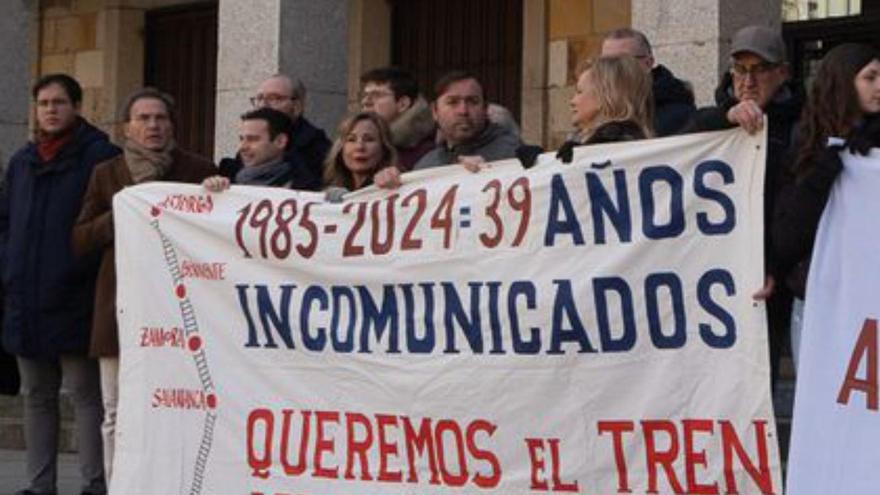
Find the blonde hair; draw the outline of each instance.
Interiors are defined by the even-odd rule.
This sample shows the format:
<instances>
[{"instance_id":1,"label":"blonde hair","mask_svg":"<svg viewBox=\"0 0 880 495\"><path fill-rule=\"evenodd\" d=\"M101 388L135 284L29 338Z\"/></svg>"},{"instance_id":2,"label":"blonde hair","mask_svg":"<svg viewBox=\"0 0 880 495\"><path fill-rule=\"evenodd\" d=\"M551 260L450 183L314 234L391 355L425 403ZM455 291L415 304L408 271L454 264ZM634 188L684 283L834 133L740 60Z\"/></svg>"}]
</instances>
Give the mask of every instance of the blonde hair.
<instances>
[{"instance_id":1,"label":"blonde hair","mask_svg":"<svg viewBox=\"0 0 880 495\"><path fill-rule=\"evenodd\" d=\"M397 166L397 152L391 141L391 135L387 123L377 114L373 112L358 112L344 119L338 127L336 138L328 154L324 164L324 187L341 187L351 190L355 189L354 176L344 163L343 150L347 137L352 131L357 123L364 121L372 122L377 128L382 149L382 156L376 167L371 171L371 175L363 185L368 185L372 183L372 176L381 169L391 166Z\"/></svg>"},{"instance_id":2,"label":"blonde hair","mask_svg":"<svg viewBox=\"0 0 880 495\"><path fill-rule=\"evenodd\" d=\"M587 61L581 65L580 75L587 71L593 86L599 106L598 115L584 128L579 130L579 137L584 141L588 139L598 127L613 121L631 121L638 125L647 138L653 136L653 104L651 76L634 57L627 56L605 57Z\"/></svg>"}]
</instances>

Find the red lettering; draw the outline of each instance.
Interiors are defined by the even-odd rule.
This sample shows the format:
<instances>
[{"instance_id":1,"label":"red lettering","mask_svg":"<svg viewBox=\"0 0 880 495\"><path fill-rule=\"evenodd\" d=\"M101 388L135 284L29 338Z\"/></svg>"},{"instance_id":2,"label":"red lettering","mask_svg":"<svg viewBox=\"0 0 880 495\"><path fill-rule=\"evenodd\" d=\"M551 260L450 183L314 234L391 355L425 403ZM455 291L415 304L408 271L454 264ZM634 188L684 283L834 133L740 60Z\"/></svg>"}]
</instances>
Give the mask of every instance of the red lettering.
<instances>
[{"instance_id":1,"label":"red lettering","mask_svg":"<svg viewBox=\"0 0 880 495\"><path fill-rule=\"evenodd\" d=\"M545 469L545 463L543 457L539 457L539 452L543 451L543 439L526 438L525 440L529 453L531 468L531 480L530 489L535 490L549 490L549 485L546 479L540 477Z\"/></svg>"},{"instance_id":2,"label":"red lettering","mask_svg":"<svg viewBox=\"0 0 880 495\"><path fill-rule=\"evenodd\" d=\"M462 432L458 424L451 420L441 420L436 423L435 432L435 441L439 466L444 483L449 486L458 487L463 486L467 481L469 477L464 448L464 442ZM445 447L443 435L447 432L451 433L455 443L454 448L458 458L459 468L458 474L454 474L448 470L445 455Z\"/></svg>"},{"instance_id":3,"label":"red lettering","mask_svg":"<svg viewBox=\"0 0 880 495\"><path fill-rule=\"evenodd\" d=\"M641 422L644 437L646 452L646 462L648 470L648 493L659 493L657 489L657 466L662 467L667 477L670 486L675 494L683 494L684 492L676 476L673 465L679 451L676 427L673 422L664 420L647 420ZM658 451L655 436L656 432L665 432L669 439L669 448L664 451Z\"/></svg>"},{"instance_id":4,"label":"red lettering","mask_svg":"<svg viewBox=\"0 0 880 495\"><path fill-rule=\"evenodd\" d=\"M734 451L751 478L758 486L762 494L773 494L771 474L768 463L765 429L766 421L754 421L756 444L758 454L759 468L755 468L738 437L734 428L729 421L719 421L721 427L724 461L724 470L727 492L731 494L738 494L733 468L733 455Z\"/></svg>"},{"instance_id":5,"label":"red lettering","mask_svg":"<svg viewBox=\"0 0 880 495\"><path fill-rule=\"evenodd\" d=\"M247 428L247 449L248 463L252 470L252 476L264 479L268 478L270 474L269 468L272 466L272 440L274 424L274 417L271 411L267 409L256 409L251 412L248 417ZM264 436L262 444L262 457L257 452L255 441L255 430L258 422L262 422L264 426L263 431Z\"/></svg>"},{"instance_id":6,"label":"red lettering","mask_svg":"<svg viewBox=\"0 0 880 495\"><path fill-rule=\"evenodd\" d=\"M291 476L297 476L303 474L306 469L306 454L308 449L311 412L306 410L301 411L302 421L298 459L296 464L291 464L288 459L289 451L289 440L291 436L291 424L294 411L290 409L284 409L282 412L283 418L280 457L283 469L286 475Z\"/></svg>"},{"instance_id":7,"label":"red lettering","mask_svg":"<svg viewBox=\"0 0 880 495\"><path fill-rule=\"evenodd\" d=\"M578 492L579 490L577 481L570 483L565 483L560 480L561 463L559 453L559 439L549 439L548 442L550 449L552 468L551 473L553 482L553 486L552 490L556 492Z\"/></svg>"},{"instance_id":8,"label":"red lettering","mask_svg":"<svg viewBox=\"0 0 880 495\"><path fill-rule=\"evenodd\" d=\"M485 431L490 438L494 433L496 426L484 420L474 420L468 427L466 432L467 448L473 458L489 463L491 467L491 474L487 476L477 472L474 474L473 481L478 487L485 488L491 488L495 487L499 484L502 472L499 460L491 451L479 449L476 444L475 437L478 432Z\"/></svg>"},{"instance_id":9,"label":"red lettering","mask_svg":"<svg viewBox=\"0 0 880 495\"><path fill-rule=\"evenodd\" d=\"M322 466L323 453L334 453L334 440L331 438L325 438L325 433L324 429L325 423L339 423L339 413L335 411L315 411L316 425L316 438L314 456L314 469L312 474L314 477L333 478L338 478L338 467L326 468Z\"/></svg>"},{"instance_id":10,"label":"red lettering","mask_svg":"<svg viewBox=\"0 0 880 495\"><path fill-rule=\"evenodd\" d=\"M402 482L402 473L399 471L388 471L388 458L391 456L397 457L398 453L398 449L396 443L388 442L386 435L386 427L392 426L397 427L397 417L392 415L378 414L376 416L378 431L379 455L380 461L379 474L378 479L381 481L398 482Z\"/></svg>"},{"instance_id":11,"label":"red lettering","mask_svg":"<svg viewBox=\"0 0 880 495\"><path fill-rule=\"evenodd\" d=\"M430 418L422 418L418 433L416 433L409 418L404 416L401 419L403 426L404 436L407 453L409 472L407 482L412 483L418 483L417 471L415 467L415 458L416 454L423 456L427 450L428 462L428 467L431 474L430 484L440 484L439 471L437 465Z\"/></svg>"},{"instance_id":12,"label":"red lettering","mask_svg":"<svg viewBox=\"0 0 880 495\"><path fill-rule=\"evenodd\" d=\"M615 460L618 477L618 493L631 493L628 483L628 476L626 460L623 448L623 439L622 437L624 432L632 432L635 424L631 421L599 421L597 424L599 434L602 435L609 432L612 434L612 439L615 456Z\"/></svg>"},{"instance_id":13,"label":"red lettering","mask_svg":"<svg viewBox=\"0 0 880 495\"><path fill-rule=\"evenodd\" d=\"M366 480L368 481L373 479L369 472L368 456L368 452L373 440L372 428L369 420L365 415L358 413L346 413L346 425L348 442L347 447L346 473L344 477L350 480L355 479L353 472L355 454L359 457L361 468L361 480ZM355 424L360 424L365 432L363 440L356 440Z\"/></svg>"},{"instance_id":14,"label":"red lettering","mask_svg":"<svg viewBox=\"0 0 880 495\"><path fill-rule=\"evenodd\" d=\"M854 348L845 377L837 398L837 402L843 405L848 405L852 391L857 391L865 393L867 410L878 411L878 370L877 349L878 345L877 328L877 319L866 319ZM856 377L859 368L865 358L867 359L866 366L866 378L863 380Z\"/></svg>"},{"instance_id":15,"label":"red lettering","mask_svg":"<svg viewBox=\"0 0 880 495\"><path fill-rule=\"evenodd\" d=\"M708 466L705 450L694 451L694 436L696 432L704 432L713 433L713 422L710 420L683 420L686 477L687 489L687 494L702 495L717 495L719 492L717 483L707 484L702 484L697 482L696 470L697 466Z\"/></svg>"}]
</instances>

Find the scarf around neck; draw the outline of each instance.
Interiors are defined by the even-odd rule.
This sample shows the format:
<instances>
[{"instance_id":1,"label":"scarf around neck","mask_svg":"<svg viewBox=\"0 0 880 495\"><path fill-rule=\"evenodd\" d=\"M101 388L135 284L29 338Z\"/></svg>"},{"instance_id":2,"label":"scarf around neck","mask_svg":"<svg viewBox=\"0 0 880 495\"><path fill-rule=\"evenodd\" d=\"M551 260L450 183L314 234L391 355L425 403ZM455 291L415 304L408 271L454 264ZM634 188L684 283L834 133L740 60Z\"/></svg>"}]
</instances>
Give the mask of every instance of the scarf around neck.
<instances>
[{"instance_id":1,"label":"scarf around neck","mask_svg":"<svg viewBox=\"0 0 880 495\"><path fill-rule=\"evenodd\" d=\"M158 151L150 150L127 138L123 147L125 162L131 174L134 183L137 184L162 178L170 170L173 159L171 153L174 148L174 141L170 142L164 150Z\"/></svg>"},{"instance_id":2,"label":"scarf around neck","mask_svg":"<svg viewBox=\"0 0 880 495\"><path fill-rule=\"evenodd\" d=\"M244 166L235 176L235 183L243 185L268 186L278 186L283 185L288 181L288 177L290 170L289 165L282 159L277 159L279 160L253 166Z\"/></svg>"}]
</instances>

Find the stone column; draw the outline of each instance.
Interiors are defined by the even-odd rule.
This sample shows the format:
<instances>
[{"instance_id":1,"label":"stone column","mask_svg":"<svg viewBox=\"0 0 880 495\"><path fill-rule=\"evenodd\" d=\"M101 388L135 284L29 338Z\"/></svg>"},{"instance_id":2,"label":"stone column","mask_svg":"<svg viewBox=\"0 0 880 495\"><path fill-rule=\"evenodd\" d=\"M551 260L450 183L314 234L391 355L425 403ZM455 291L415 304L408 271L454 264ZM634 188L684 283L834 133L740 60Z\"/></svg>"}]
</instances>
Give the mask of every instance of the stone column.
<instances>
[{"instance_id":1,"label":"stone column","mask_svg":"<svg viewBox=\"0 0 880 495\"><path fill-rule=\"evenodd\" d=\"M780 28L781 6L779 0L672 0L660 2L653 0L632 0L632 27L644 32L651 41L657 61L667 66L680 78L692 82L698 105L714 104L714 91L720 76L728 66L728 54L731 38L739 28L752 24L758 24Z\"/></svg>"},{"instance_id":2,"label":"stone column","mask_svg":"<svg viewBox=\"0 0 880 495\"><path fill-rule=\"evenodd\" d=\"M248 100L260 82L275 73L282 73L301 79L307 87L306 116L314 125L325 129L331 136L336 125L346 111L348 68L347 63L349 2L345 0L255 0L244 2L233 0L219 0L217 103L215 133L215 159L234 154L237 144L237 134L239 115L250 108Z\"/></svg>"},{"instance_id":3,"label":"stone column","mask_svg":"<svg viewBox=\"0 0 880 495\"><path fill-rule=\"evenodd\" d=\"M0 161L4 170L10 158L17 148L21 147L29 137L28 131L30 96L30 86L32 82L33 68L31 63L36 47L36 18L37 1L16 0L4 3L0 20L0 46L3 52L0 58L0 80L2 80L2 91L0 91Z\"/></svg>"}]
</instances>

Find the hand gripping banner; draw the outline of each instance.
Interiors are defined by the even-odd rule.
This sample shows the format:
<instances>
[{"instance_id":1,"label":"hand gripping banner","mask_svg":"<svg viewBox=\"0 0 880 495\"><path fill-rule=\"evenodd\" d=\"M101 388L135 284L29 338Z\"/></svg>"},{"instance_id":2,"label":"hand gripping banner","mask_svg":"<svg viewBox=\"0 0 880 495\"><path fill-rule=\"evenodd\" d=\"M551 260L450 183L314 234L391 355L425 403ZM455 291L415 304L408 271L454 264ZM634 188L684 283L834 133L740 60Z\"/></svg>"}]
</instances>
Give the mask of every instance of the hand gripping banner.
<instances>
[{"instance_id":1,"label":"hand gripping banner","mask_svg":"<svg viewBox=\"0 0 880 495\"><path fill-rule=\"evenodd\" d=\"M810 266L796 395L788 476L789 494L802 495L837 493L851 495L868 495L880 492L878 405L878 319L880 315L880 234L877 217L880 212L880 154L876 149L867 157L843 153L844 167L833 188L819 227Z\"/></svg>"},{"instance_id":2,"label":"hand gripping banner","mask_svg":"<svg viewBox=\"0 0 880 495\"><path fill-rule=\"evenodd\" d=\"M112 493L129 495L162 493L278 495L500 493L781 493L775 426L770 401L764 308L749 296L763 284L762 221L764 137L729 131L577 149L574 164L560 164L547 154L528 172L514 162L496 162L474 175L457 165L406 175L402 188L390 192L370 188L348 196L343 204L325 203L321 194L242 186L214 195L197 186L155 183L126 189L114 199L121 354L119 417Z\"/></svg>"}]
</instances>

